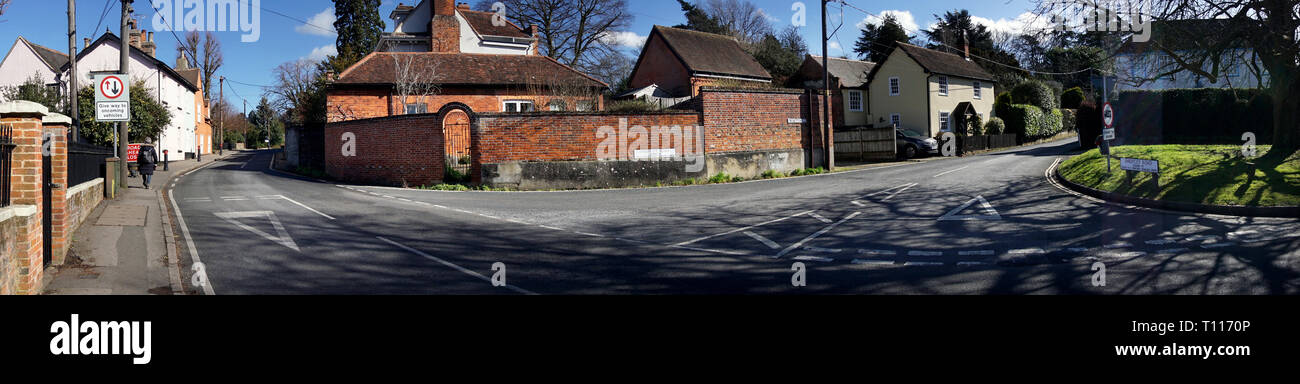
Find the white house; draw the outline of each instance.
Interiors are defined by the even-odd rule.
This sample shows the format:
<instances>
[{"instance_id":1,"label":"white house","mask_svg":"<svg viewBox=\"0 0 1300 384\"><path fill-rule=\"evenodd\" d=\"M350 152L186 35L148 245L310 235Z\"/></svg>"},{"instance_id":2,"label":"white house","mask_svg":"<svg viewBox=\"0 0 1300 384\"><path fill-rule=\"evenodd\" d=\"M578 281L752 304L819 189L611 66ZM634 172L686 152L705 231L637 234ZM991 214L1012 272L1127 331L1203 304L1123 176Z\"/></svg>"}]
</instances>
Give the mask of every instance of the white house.
<instances>
[{"instance_id":1,"label":"white house","mask_svg":"<svg viewBox=\"0 0 1300 384\"><path fill-rule=\"evenodd\" d=\"M68 63L68 55L63 52L32 43L19 35L0 64L0 87L11 87L21 85L34 78L47 86L59 87L58 74L62 72L61 68Z\"/></svg>"},{"instance_id":2,"label":"white house","mask_svg":"<svg viewBox=\"0 0 1300 384\"><path fill-rule=\"evenodd\" d=\"M507 55L532 55L536 53L535 38L536 32L535 28L524 29L506 20L493 21L494 13L474 11L466 4L457 4L451 0L423 0L414 6L400 5L389 15L394 23L394 32L383 34L379 50L386 52L417 52L442 51L436 47L447 45L434 42L435 34L439 38L459 39L458 53ZM436 14L448 14L456 16L454 24L441 25L433 20ZM448 31L430 31L444 28ZM444 8L435 10L435 6Z\"/></svg>"},{"instance_id":3,"label":"white house","mask_svg":"<svg viewBox=\"0 0 1300 384\"><path fill-rule=\"evenodd\" d=\"M1172 51L1181 55L1195 53L1190 51L1196 43L1196 36L1205 36L1224 30L1226 20L1184 20L1158 21L1153 24L1153 36L1149 42L1129 42L1123 45L1115 56L1116 72L1116 87L1119 91L1132 90L1144 90L1151 91L1175 89L1212 88L1253 88L1266 87L1270 81L1270 75L1263 67L1262 60L1255 56L1251 49L1240 46L1226 50L1219 64L1220 77L1213 83L1207 78L1185 70L1175 71L1180 68L1164 50ZM1212 64L1208 60L1203 69L1207 72L1213 72Z\"/></svg>"}]
</instances>

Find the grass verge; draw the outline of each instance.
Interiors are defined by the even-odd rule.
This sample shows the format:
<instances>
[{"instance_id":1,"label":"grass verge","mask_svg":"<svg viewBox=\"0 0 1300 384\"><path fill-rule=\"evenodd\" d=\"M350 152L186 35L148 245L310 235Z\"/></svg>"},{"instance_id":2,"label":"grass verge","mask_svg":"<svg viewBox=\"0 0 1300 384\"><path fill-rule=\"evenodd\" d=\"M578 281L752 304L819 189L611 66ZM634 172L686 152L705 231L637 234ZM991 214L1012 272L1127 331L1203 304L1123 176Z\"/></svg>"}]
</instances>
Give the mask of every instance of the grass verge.
<instances>
[{"instance_id":1,"label":"grass verge","mask_svg":"<svg viewBox=\"0 0 1300 384\"><path fill-rule=\"evenodd\" d=\"M1157 145L1153 146L1125 146L1113 148L1112 170L1108 173L1106 159L1096 149L1079 155L1062 164L1059 169L1061 176L1075 183L1096 189L1141 198L1222 206L1289 207L1300 206L1300 154L1296 154L1277 167L1268 168L1257 165L1254 158L1242 157L1242 147L1227 145ZM1153 184L1154 174L1129 172L1119 170L1119 157L1160 160L1159 189ZM1261 156L1269 150L1269 146L1259 146Z\"/></svg>"}]
</instances>

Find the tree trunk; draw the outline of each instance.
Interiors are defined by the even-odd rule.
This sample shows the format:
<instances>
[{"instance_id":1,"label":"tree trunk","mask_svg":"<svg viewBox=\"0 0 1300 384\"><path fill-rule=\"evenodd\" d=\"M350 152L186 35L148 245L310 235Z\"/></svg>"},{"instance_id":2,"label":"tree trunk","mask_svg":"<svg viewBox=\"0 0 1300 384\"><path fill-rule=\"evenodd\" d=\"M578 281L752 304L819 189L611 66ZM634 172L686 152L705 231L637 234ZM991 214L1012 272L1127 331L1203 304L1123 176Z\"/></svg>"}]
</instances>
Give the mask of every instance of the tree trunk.
<instances>
[{"instance_id":1,"label":"tree trunk","mask_svg":"<svg viewBox=\"0 0 1300 384\"><path fill-rule=\"evenodd\" d=\"M1274 104L1273 116L1274 120L1274 130L1272 148L1261 160L1266 166L1275 167L1283 163L1300 149L1300 140L1296 137L1300 127L1300 81L1295 67L1272 71L1272 89Z\"/></svg>"}]
</instances>

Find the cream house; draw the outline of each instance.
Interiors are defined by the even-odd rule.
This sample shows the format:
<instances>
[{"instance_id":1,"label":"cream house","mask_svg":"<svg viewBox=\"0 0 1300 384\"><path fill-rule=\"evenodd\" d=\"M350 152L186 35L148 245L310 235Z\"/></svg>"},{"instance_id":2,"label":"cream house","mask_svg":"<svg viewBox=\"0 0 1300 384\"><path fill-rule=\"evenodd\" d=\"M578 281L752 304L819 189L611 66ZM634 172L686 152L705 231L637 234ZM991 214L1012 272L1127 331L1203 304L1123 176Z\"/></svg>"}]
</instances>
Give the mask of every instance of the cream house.
<instances>
[{"instance_id":1,"label":"cream house","mask_svg":"<svg viewBox=\"0 0 1300 384\"><path fill-rule=\"evenodd\" d=\"M905 130L924 137L937 137L941 132L952 131L953 112L964 103L969 103L985 122L992 116L996 96L994 77L971 60L958 55L936 51L905 43L898 43L887 59L875 66L868 76L869 110L868 120L877 126L894 124Z\"/></svg>"}]
</instances>

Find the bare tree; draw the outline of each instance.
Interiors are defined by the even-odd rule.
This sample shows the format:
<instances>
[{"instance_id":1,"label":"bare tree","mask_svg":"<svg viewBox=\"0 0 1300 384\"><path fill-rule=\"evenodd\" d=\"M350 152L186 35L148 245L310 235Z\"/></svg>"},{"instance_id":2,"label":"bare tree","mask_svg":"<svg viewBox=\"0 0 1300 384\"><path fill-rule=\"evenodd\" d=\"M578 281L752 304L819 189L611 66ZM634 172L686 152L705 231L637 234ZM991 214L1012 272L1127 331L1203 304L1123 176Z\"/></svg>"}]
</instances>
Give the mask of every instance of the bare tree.
<instances>
[{"instance_id":1,"label":"bare tree","mask_svg":"<svg viewBox=\"0 0 1300 384\"><path fill-rule=\"evenodd\" d=\"M323 111L325 82L323 68L319 63L303 60L296 60L281 64L273 70L275 81L273 87L267 88L267 92L272 95L271 101L274 106L288 115L290 122L297 124L322 123L325 111Z\"/></svg>"},{"instance_id":2,"label":"bare tree","mask_svg":"<svg viewBox=\"0 0 1300 384\"><path fill-rule=\"evenodd\" d=\"M6 9L10 2L10 0L0 0L0 15L3 15Z\"/></svg>"},{"instance_id":3,"label":"bare tree","mask_svg":"<svg viewBox=\"0 0 1300 384\"><path fill-rule=\"evenodd\" d=\"M212 32L188 31L185 36L185 44L177 47L178 55L184 58L193 68L199 68L203 75L203 81L207 84L211 84L213 75L223 66L224 60L220 42ZM211 99L211 86L204 86L204 99Z\"/></svg>"},{"instance_id":4,"label":"bare tree","mask_svg":"<svg viewBox=\"0 0 1300 384\"><path fill-rule=\"evenodd\" d=\"M404 54L391 54L393 60L394 68L394 86L393 91L403 107L409 105L412 97L417 103L427 102L426 97L436 95L441 92L441 87L437 82L440 76L437 62L423 62L424 55ZM430 112L426 103L424 113Z\"/></svg>"},{"instance_id":5,"label":"bare tree","mask_svg":"<svg viewBox=\"0 0 1300 384\"><path fill-rule=\"evenodd\" d=\"M507 17L520 26L536 25L540 34L539 47L542 53L568 65L584 70L596 67L600 53L616 48L608 38L610 34L624 30L630 26L634 15L629 13L626 0L482 0L477 4L480 10L491 10L492 3L501 2L506 5Z\"/></svg>"},{"instance_id":6,"label":"bare tree","mask_svg":"<svg viewBox=\"0 0 1300 384\"><path fill-rule=\"evenodd\" d=\"M723 25L732 31L733 36L747 44L755 44L766 35L774 33L774 29L768 15L760 8L752 2L747 0L708 0L704 8L710 15L714 17Z\"/></svg>"},{"instance_id":7,"label":"bare tree","mask_svg":"<svg viewBox=\"0 0 1300 384\"><path fill-rule=\"evenodd\" d=\"M1269 76L1268 88L1274 103L1273 119L1274 125L1273 148L1260 162L1274 168L1293 155L1300 146L1300 116L1294 112L1300 109L1300 42L1297 38L1297 31L1300 27L1300 0L1148 0L1145 8L1109 7L1110 10L1139 25L1150 20L1155 26L1149 45L1168 59L1163 62L1151 63L1157 69L1152 77L1162 77L1184 72L1207 79L1214 84L1228 77L1228 69L1234 60L1247 60L1254 68L1257 57L1258 67ZM1108 9L1107 5L1091 0L1037 0L1039 15L1064 15L1079 20L1096 19L1098 9ZM1203 30L1205 22L1213 23L1211 30ZM1196 23L1177 22L1185 20L1200 20Z\"/></svg>"}]
</instances>

